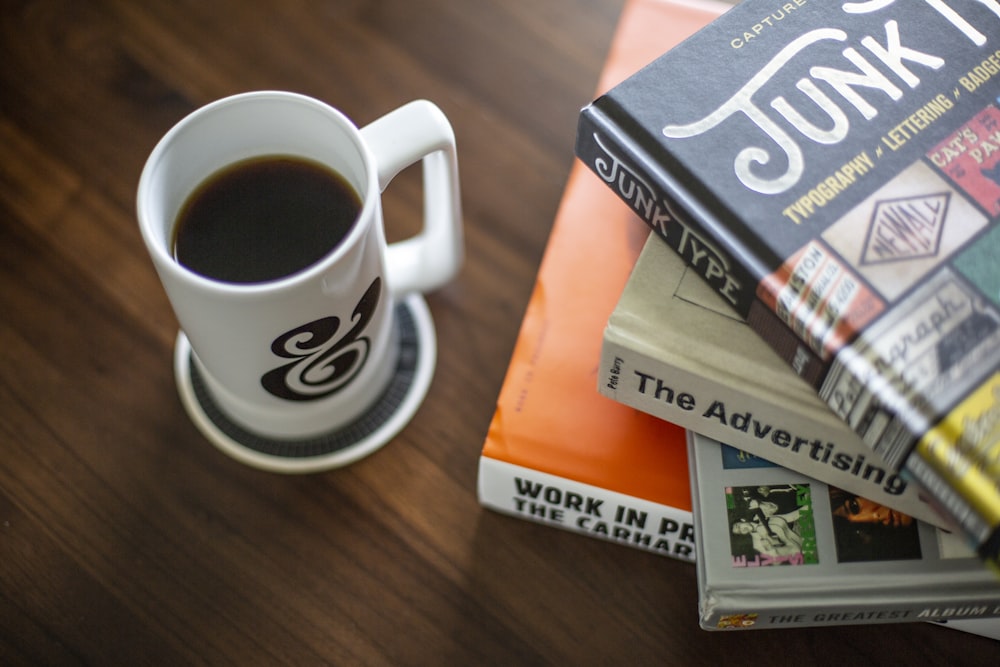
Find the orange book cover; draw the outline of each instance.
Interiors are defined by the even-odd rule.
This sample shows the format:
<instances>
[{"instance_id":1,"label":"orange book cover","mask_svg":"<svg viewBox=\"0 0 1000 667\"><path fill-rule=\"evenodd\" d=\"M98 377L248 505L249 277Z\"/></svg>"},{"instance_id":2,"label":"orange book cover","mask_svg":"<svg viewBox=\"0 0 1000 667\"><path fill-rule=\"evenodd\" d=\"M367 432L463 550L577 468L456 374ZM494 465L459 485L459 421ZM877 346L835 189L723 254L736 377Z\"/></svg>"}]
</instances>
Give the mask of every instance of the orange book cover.
<instances>
[{"instance_id":1,"label":"orange book cover","mask_svg":"<svg viewBox=\"0 0 1000 667\"><path fill-rule=\"evenodd\" d=\"M684 429L610 400L597 392L597 375L603 330L648 234L642 225L628 224L632 214L598 178L576 162L568 180L479 460L479 501L487 508L682 559L694 560L690 489ZM608 89L719 15L728 6L718 3L669 0L629 0L623 11L598 88Z\"/></svg>"}]
</instances>

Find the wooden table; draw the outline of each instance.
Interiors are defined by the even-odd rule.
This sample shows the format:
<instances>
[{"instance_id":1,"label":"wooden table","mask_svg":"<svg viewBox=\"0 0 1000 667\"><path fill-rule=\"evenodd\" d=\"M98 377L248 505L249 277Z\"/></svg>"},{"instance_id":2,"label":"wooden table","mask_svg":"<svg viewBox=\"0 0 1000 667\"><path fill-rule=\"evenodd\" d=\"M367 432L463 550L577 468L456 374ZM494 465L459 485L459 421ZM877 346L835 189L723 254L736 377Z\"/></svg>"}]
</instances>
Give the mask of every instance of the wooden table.
<instances>
[{"instance_id":1,"label":"wooden table","mask_svg":"<svg viewBox=\"0 0 1000 667\"><path fill-rule=\"evenodd\" d=\"M570 164L577 111L592 96L622 0L470 0L134 2L130 0L6 0L0 14L0 664L279 664L496 665L675 664L985 664L1000 655L997 642L927 624L711 634L697 627L694 566L481 510L475 495L477 458ZM267 87L307 93L341 107L361 125L414 97L432 98L450 116L459 139L468 257L458 280L428 298L440 341L438 369L425 404L404 432L378 453L346 469L312 476L284 476L256 471L223 455L200 435L179 404L170 361L177 325L140 239L133 211L138 174L152 146L184 113L223 95ZM404 173L386 196L387 215L400 235L417 224L418 179Z\"/></svg>"}]
</instances>

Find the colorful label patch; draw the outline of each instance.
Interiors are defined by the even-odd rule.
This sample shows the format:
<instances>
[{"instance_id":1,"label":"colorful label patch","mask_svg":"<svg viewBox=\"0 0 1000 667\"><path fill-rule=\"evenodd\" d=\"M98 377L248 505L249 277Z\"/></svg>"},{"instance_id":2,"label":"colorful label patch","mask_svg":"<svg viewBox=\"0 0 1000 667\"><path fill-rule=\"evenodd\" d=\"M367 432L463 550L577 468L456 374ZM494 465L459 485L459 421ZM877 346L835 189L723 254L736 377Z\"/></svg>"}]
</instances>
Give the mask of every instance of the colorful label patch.
<instances>
[{"instance_id":1,"label":"colorful label patch","mask_svg":"<svg viewBox=\"0 0 1000 667\"><path fill-rule=\"evenodd\" d=\"M982 207L992 217L1000 215L1000 110L991 105L979 113L970 121L937 145L927 153L927 158L959 188Z\"/></svg>"},{"instance_id":2,"label":"colorful label patch","mask_svg":"<svg viewBox=\"0 0 1000 667\"><path fill-rule=\"evenodd\" d=\"M923 433L950 406L974 386L979 372L1000 362L1000 314L947 267L923 283L859 338L839 354L820 391L821 397L869 443L879 442L879 447L900 446L899 452L880 448L879 453L892 465L907 452L914 439L883 440L883 431L895 417L913 434Z\"/></svg>"},{"instance_id":3,"label":"colorful label patch","mask_svg":"<svg viewBox=\"0 0 1000 667\"><path fill-rule=\"evenodd\" d=\"M919 161L909 167L878 190L824 232L823 239L851 264L887 301L894 300L935 269L988 223L986 217L928 165Z\"/></svg>"},{"instance_id":4,"label":"colorful label patch","mask_svg":"<svg viewBox=\"0 0 1000 667\"><path fill-rule=\"evenodd\" d=\"M1000 248L1000 227L995 227L981 238L977 239L970 247L955 258L954 265L959 272L968 280L982 291L996 306L1000 306Z\"/></svg>"},{"instance_id":5,"label":"colorful label patch","mask_svg":"<svg viewBox=\"0 0 1000 667\"><path fill-rule=\"evenodd\" d=\"M967 500L972 508L989 527L1000 525L1000 372L984 382L923 437L917 445L917 453L949 481L955 490Z\"/></svg>"},{"instance_id":6,"label":"colorful label patch","mask_svg":"<svg viewBox=\"0 0 1000 667\"><path fill-rule=\"evenodd\" d=\"M811 241L775 272L763 280L758 287L758 295L821 359L829 359L852 337L882 311L884 305L839 258L820 242Z\"/></svg>"}]
</instances>

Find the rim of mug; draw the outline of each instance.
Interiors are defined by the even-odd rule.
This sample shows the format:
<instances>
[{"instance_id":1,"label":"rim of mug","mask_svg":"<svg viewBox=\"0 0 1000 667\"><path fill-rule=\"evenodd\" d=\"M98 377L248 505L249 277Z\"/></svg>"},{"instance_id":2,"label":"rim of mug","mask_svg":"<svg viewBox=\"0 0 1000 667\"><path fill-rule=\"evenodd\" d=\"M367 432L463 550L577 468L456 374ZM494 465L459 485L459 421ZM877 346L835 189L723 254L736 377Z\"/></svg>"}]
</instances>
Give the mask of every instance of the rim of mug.
<instances>
[{"instance_id":1,"label":"rim of mug","mask_svg":"<svg viewBox=\"0 0 1000 667\"><path fill-rule=\"evenodd\" d=\"M378 175L373 158L356 124L338 109L320 100L304 94L277 90L260 90L240 93L221 98L201 106L180 119L157 143L147 158L140 176L137 192L137 214L140 230L147 247L156 258L158 264L178 276L203 288L230 295L258 295L265 292L276 292L296 286L301 280L319 276L353 248L364 234L366 225L357 224L369 215L379 194ZM363 168L367 182L364 193L359 193L362 205L348 234L333 248L312 264L287 275L272 280L244 283L223 281L203 275L181 264L168 249L169 241L165 242L161 225L152 222L159 214L151 209L150 195L157 169L176 138L200 118L218 112L226 107L261 100L280 100L310 107L323 113L335 121L348 137L364 163ZM170 220L163 223L170 230L176 221ZM259 156L272 155L265 152Z\"/></svg>"}]
</instances>

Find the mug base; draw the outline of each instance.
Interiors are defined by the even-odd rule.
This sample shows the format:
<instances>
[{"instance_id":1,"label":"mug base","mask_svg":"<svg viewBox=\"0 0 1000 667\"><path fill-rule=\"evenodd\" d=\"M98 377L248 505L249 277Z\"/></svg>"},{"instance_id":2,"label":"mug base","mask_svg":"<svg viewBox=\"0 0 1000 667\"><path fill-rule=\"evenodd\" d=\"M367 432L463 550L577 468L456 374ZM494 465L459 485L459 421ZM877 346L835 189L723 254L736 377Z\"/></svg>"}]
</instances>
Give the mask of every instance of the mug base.
<instances>
[{"instance_id":1,"label":"mug base","mask_svg":"<svg viewBox=\"0 0 1000 667\"><path fill-rule=\"evenodd\" d=\"M345 466L373 453L391 440L412 418L428 391L436 362L436 337L430 312L422 295L412 294L396 305L396 323L399 328L400 354L394 374L386 391L364 414L349 424L314 437L282 439L259 435L232 421L219 408L205 385L193 360L189 342L182 331L178 333L174 354L175 376L181 400L190 418L207 439L226 454L248 465L271 472L290 473L313 473Z\"/></svg>"}]
</instances>

